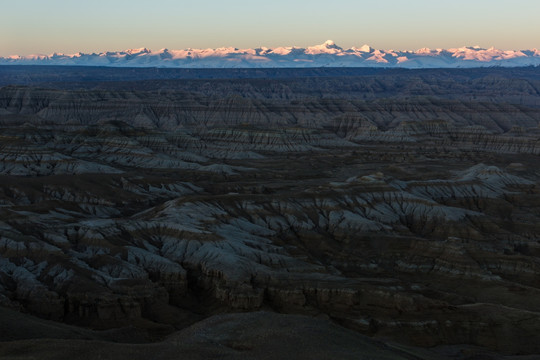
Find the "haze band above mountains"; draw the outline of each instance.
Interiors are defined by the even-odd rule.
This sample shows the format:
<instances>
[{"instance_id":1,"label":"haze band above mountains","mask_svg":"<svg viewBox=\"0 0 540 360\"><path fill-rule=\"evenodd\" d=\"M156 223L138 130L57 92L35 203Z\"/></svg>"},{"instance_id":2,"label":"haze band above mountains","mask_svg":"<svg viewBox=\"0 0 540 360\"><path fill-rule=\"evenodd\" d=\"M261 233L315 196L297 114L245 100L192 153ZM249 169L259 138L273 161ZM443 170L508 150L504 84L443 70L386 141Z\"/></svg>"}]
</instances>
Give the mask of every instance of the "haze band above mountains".
<instances>
[{"instance_id":1,"label":"haze band above mountains","mask_svg":"<svg viewBox=\"0 0 540 360\"><path fill-rule=\"evenodd\" d=\"M212 49L192 49L176 50L162 49L156 52L145 48L113 52L65 54L37 55L0 57L0 65L65 65L88 66L199 68L279 68L302 67L389 67L412 68L453 68L488 67L499 66L503 67L540 66L540 49L522 50L501 50L493 48L485 49L477 46L448 49L431 49L425 48L413 51L376 50L367 45L345 49L329 40L322 44L305 48L297 47L289 47L242 49L227 47Z\"/></svg>"}]
</instances>

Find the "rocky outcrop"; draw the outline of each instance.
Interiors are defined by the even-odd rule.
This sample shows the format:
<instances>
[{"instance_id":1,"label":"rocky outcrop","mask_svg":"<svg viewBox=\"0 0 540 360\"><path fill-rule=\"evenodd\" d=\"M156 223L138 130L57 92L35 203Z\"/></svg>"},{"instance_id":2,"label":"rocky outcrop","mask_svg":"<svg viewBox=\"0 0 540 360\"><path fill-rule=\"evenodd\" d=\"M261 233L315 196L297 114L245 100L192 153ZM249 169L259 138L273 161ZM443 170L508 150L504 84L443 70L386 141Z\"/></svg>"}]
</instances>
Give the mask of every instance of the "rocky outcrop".
<instances>
[{"instance_id":1,"label":"rocky outcrop","mask_svg":"<svg viewBox=\"0 0 540 360\"><path fill-rule=\"evenodd\" d=\"M90 91L68 91L35 89L22 87L8 87L0 89L0 108L4 109L0 121L12 124L15 118L24 119L25 123L48 128L46 135L41 130L31 137L25 135L24 142L11 141L6 151L14 162L21 151L26 155L16 162L31 161L44 167L30 170L36 173L47 173L47 166L69 167L76 171L118 171L127 166L154 168L175 168L194 169L208 158L231 159L253 159L262 157L264 152L306 152L384 142L395 147L417 149L433 147L440 149L458 148L465 151L484 151L496 153L539 154L540 114L538 109L515 104L442 99L435 97L426 97L377 99L368 101L342 98L316 99L309 97L293 100L256 99L234 95L223 98L192 93L166 92L162 93L94 90ZM13 166L3 171L24 174L26 170L17 170L21 165ZM20 140L22 134L12 133L11 138ZM227 169L230 174L237 170Z\"/></svg>"},{"instance_id":2,"label":"rocky outcrop","mask_svg":"<svg viewBox=\"0 0 540 360\"><path fill-rule=\"evenodd\" d=\"M112 329L133 326L154 340L210 315L227 312L268 310L326 316L363 334L416 346L454 346L462 343L514 354L538 354L537 332L540 261L540 198L537 167L538 113L534 107L453 99L395 97L367 101L351 98L305 96L295 100L206 95L194 92L165 91L161 93L117 90L68 91L12 87L0 89L2 135L0 158L0 304L42 317L98 329Z\"/></svg>"},{"instance_id":3,"label":"rocky outcrop","mask_svg":"<svg viewBox=\"0 0 540 360\"><path fill-rule=\"evenodd\" d=\"M479 164L448 175L447 179L400 180L380 172L349 177L342 181L318 182L302 191L282 190L271 197L249 193L230 193L208 197L202 188L168 186L169 191L132 191L133 184L123 188L139 197L174 198L130 215L120 212L113 218L102 213L49 211L45 212L21 212L5 224L2 235L2 285L8 300L42 316L70 321L110 326L140 319L152 319L157 308L173 305L199 312L212 312L221 309L252 311L269 306L277 310L310 314L325 312L347 325L370 335L387 336L421 346L466 342L514 353L518 347L493 343L482 324L499 323L516 328L520 325L484 313L484 305L471 306L478 303L496 304L502 295L517 317L536 314L540 309L523 298L538 293L534 281L540 272L535 243L529 236L539 229L513 229L513 212L497 214L492 208L517 206L509 196L535 191L535 182L493 166ZM44 199L51 195L69 207L83 203L115 208L115 200L82 198L74 192L48 185L40 197ZM113 187L129 183L122 177L102 187ZM474 284L474 288L453 288L456 281ZM137 208L137 200L124 199L124 207ZM524 292L508 290L520 283ZM29 223L34 227L30 232L20 226ZM427 281L437 281L439 285L419 285ZM468 321L473 316L481 316L481 322ZM487 287L496 289L484 294L482 289Z\"/></svg>"}]
</instances>

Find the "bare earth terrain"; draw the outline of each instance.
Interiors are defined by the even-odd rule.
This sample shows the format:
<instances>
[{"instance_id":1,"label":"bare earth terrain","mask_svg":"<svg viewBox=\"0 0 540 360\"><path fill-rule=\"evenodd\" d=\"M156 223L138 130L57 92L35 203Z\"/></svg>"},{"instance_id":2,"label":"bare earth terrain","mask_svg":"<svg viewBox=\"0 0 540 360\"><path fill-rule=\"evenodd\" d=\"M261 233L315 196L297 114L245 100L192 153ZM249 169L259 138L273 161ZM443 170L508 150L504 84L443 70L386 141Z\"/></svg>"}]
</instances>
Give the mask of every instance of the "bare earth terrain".
<instances>
[{"instance_id":1,"label":"bare earth terrain","mask_svg":"<svg viewBox=\"0 0 540 360\"><path fill-rule=\"evenodd\" d=\"M0 66L0 160L0 359L207 359L212 358L243 359L537 359L540 355L540 68L445 70L325 69L193 70L17 67Z\"/></svg>"}]
</instances>

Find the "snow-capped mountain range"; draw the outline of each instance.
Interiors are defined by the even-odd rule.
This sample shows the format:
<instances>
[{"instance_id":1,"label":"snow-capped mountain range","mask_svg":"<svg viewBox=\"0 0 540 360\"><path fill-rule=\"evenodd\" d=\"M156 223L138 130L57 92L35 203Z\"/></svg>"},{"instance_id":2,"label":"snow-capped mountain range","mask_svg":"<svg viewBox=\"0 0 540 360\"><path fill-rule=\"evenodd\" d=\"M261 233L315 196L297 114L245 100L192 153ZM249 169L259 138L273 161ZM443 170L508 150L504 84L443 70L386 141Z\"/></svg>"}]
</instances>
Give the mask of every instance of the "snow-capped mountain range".
<instances>
[{"instance_id":1,"label":"snow-capped mountain range","mask_svg":"<svg viewBox=\"0 0 540 360\"><path fill-rule=\"evenodd\" d=\"M313 67L391 67L414 68L444 68L497 66L510 67L540 65L540 49L524 50L501 50L493 48L486 49L477 46L448 49L432 49L424 48L414 51L377 50L367 45L345 49L329 40L322 44L305 48L297 47L288 47L244 49L231 48L170 50L165 48L155 52L145 48L114 52L65 54L37 55L0 57L0 65L68 65L91 66L132 67L210 68L258 68Z\"/></svg>"}]
</instances>

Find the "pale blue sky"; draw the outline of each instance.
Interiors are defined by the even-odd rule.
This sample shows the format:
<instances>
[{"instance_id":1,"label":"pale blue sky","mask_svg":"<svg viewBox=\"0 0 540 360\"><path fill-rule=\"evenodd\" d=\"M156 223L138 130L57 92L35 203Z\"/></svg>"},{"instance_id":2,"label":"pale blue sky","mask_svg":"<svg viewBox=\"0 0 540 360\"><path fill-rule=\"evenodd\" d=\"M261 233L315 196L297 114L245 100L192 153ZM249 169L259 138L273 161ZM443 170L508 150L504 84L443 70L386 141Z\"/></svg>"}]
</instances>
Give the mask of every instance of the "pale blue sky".
<instances>
[{"instance_id":1,"label":"pale blue sky","mask_svg":"<svg viewBox=\"0 0 540 360\"><path fill-rule=\"evenodd\" d=\"M247 0L49 0L0 0L0 55L62 52L66 53L112 51L138 47L179 49L188 47L202 48L226 46L245 47L305 46L319 44L330 38L343 47L360 46L366 43L379 49L416 49L421 47L446 48L468 45L493 46L506 49L540 48L540 0L331 0L269 0L263 1Z\"/></svg>"}]
</instances>

